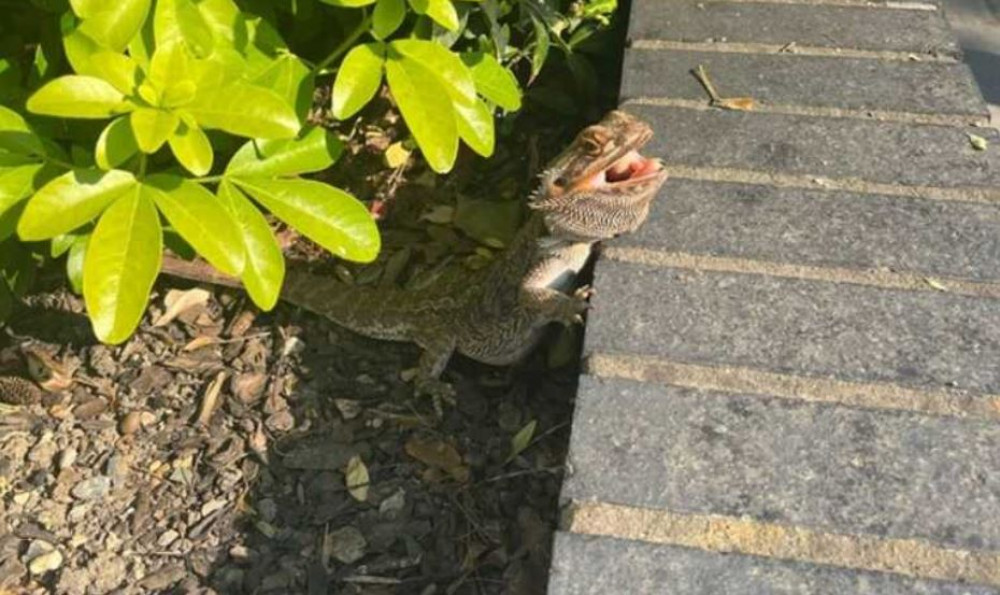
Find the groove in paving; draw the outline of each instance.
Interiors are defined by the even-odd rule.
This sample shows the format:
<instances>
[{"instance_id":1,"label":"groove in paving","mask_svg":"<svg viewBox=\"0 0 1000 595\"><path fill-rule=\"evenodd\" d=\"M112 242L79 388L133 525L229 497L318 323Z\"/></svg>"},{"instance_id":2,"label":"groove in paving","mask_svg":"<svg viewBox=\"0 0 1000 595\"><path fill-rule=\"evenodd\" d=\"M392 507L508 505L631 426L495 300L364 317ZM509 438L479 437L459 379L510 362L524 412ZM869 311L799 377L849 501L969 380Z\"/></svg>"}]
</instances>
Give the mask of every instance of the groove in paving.
<instances>
[{"instance_id":1,"label":"groove in paving","mask_svg":"<svg viewBox=\"0 0 1000 595\"><path fill-rule=\"evenodd\" d=\"M726 3L741 4L788 4L812 6L842 6L881 9L912 10L921 11L938 11L939 7L935 4L926 2L910 2L886 0L882 1L876 0L717 0L710 3L722 4Z\"/></svg>"},{"instance_id":2,"label":"groove in paving","mask_svg":"<svg viewBox=\"0 0 1000 595\"><path fill-rule=\"evenodd\" d=\"M604 245L622 246L810 265L911 272L932 278L952 278L991 283L1000 281L1000 205L947 202L869 194L676 179L669 179L653 204L647 223L638 230Z\"/></svg>"},{"instance_id":3,"label":"groove in paving","mask_svg":"<svg viewBox=\"0 0 1000 595\"><path fill-rule=\"evenodd\" d=\"M787 278L878 287L897 290L943 292L978 297L1000 299L1000 283L987 283L956 279L938 279L919 274L894 272L883 270L865 270L836 267L820 267L797 264L692 254L623 246L609 246L602 251L602 256L611 260L678 269L763 275Z\"/></svg>"},{"instance_id":4,"label":"groove in paving","mask_svg":"<svg viewBox=\"0 0 1000 595\"><path fill-rule=\"evenodd\" d=\"M979 395L957 390L920 390L887 383L865 383L844 381L835 379L778 373L743 367L694 365L659 357L603 353L590 354L586 361L587 372L596 376L657 383L703 390L764 395L796 401L831 403L858 408L909 411L922 414L953 417L975 417L1000 421L1000 395Z\"/></svg>"},{"instance_id":5,"label":"groove in paving","mask_svg":"<svg viewBox=\"0 0 1000 595\"><path fill-rule=\"evenodd\" d=\"M822 47L787 43L779 44L740 42L701 42L654 39L637 39L632 41L630 47L640 50L668 50L742 54L773 54L839 58L871 59L886 61L899 61L910 62L915 61L930 62L959 63L956 57L944 54L918 54L908 51L878 50L869 50L834 47Z\"/></svg>"},{"instance_id":6,"label":"groove in paving","mask_svg":"<svg viewBox=\"0 0 1000 595\"><path fill-rule=\"evenodd\" d=\"M880 52L910 52L924 56L944 55L959 56L959 49L941 12L928 10L899 10L900 6L888 6L884 4L773 2L708 2L700 0L673 0L667 5L661 2L636 0L632 5L628 35L631 40L661 40L763 44L781 47L791 44L806 47L837 47Z\"/></svg>"},{"instance_id":7,"label":"groove in paving","mask_svg":"<svg viewBox=\"0 0 1000 595\"><path fill-rule=\"evenodd\" d=\"M720 167L689 166L666 162L665 167L671 177L680 179L764 185L780 188L797 188L813 190L825 190L915 198L919 199L986 204L1000 204L1000 188L978 187L942 187L880 183L856 178L836 178L807 174L782 174L770 172Z\"/></svg>"},{"instance_id":8,"label":"groove in paving","mask_svg":"<svg viewBox=\"0 0 1000 595\"><path fill-rule=\"evenodd\" d=\"M865 535L845 535L822 532L803 527L782 525L720 515L698 514L684 514L598 502L575 502L570 505L564 525L566 529L576 533L624 538L652 543L677 545L717 552L733 552L842 567L895 573L913 577L957 581L1000 586L1000 553L944 548L923 540L878 538Z\"/></svg>"},{"instance_id":9,"label":"groove in paving","mask_svg":"<svg viewBox=\"0 0 1000 595\"><path fill-rule=\"evenodd\" d=\"M945 126L986 126L989 122L989 115L926 114L866 109L852 109L796 105L776 104L760 101L755 99L753 112L764 113L835 118L852 118L865 120L895 122ZM632 104L682 108L707 111L721 109L712 105L707 101L659 97L639 97L628 98L622 105L626 108Z\"/></svg>"},{"instance_id":10,"label":"groove in paving","mask_svg":"<svg viewBox=\"0 0 1000 595\"><path fill-rule=\"evenodd\" d=\"M732 553L720 553L685 547L570 533L558 531L555 536L555 548L558 553L553 563L548 592L554 595L636 595L640 594L729 595L997 595L997 589L955 581L923 580L890 573L851 569Z\"/></svg>"}]
</instances>

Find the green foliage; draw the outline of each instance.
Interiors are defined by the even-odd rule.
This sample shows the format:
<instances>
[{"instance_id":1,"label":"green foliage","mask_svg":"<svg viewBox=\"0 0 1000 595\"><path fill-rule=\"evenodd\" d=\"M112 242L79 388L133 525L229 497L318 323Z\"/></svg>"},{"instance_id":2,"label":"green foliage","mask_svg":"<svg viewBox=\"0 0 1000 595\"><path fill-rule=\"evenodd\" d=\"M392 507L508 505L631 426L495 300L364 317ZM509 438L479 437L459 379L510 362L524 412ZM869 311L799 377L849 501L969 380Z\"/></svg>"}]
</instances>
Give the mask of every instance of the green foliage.
<instances>
[{"instance_id":1,"label":"green foliage","mask_svg":"<svg viewBox=\"0 0 1000 595\"><path fill-rule=\"evenodd\" d=\"M385 85L424 159L435 172L451 170L461 142L483 157L493 154L496 135L494 121L498 110L513 112L522 108L522 81L534 81L557 47L570 72L588 74L576 51L615 11L615 0L582 0L563 7L547 0L169 0L29 0L4 7L5 23L0 26L0 321L24 292L39 261L64 257L69 283L84 296L96 336L114 344L127 338L138 324L161 265L164 241L180 239L218 270L240 278L257 305L266 310L276 305L286 265L266 215L278 219L339 257L363 263L375 259L381 246L377 229L365 206L343 190L305 177L330 167L342 153L342 142L328 130L306 124L317 85L332 84L331 114L340 121L357 116Z\"/></svg>"}]
</instances>

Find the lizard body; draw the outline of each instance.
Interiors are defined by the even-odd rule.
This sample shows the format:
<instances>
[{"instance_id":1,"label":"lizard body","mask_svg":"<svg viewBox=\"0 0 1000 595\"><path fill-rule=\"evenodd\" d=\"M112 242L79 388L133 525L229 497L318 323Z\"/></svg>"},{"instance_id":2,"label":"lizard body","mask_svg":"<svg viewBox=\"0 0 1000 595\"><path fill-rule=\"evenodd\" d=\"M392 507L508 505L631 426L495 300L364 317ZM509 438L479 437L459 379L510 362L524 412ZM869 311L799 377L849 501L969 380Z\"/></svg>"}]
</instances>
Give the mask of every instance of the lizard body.
<instances>
[{"instance_id":1,"label":"lizard body","mask_svg":"<svg viewBox=\"0 0 1000 595\"><path fill-rule=\"evenodd\" d=\"M425 289L411 290L347 286L330 278L290 270L286 278L282 298L361 334L377 339L414 342L423 349L416 379L418 392L449 396L450 388L438 379L455 351L487 364L506 365L521 359L536 343L544 327L551 322L572 323L581 322L590 288L574 289L577 274L587 262L595 242L636 230L645 220L649 206L667 176L658 160L644 158L637 152L653 135L647 124L621 111L612 111L599 123L585 129L546 169L529 205L534 211L501 259L485 271L448 273ZM217 275L199 272L188 263L170 258L163 264L166 273L200 281L221 282Z\"/></svg>"}]
</instances>

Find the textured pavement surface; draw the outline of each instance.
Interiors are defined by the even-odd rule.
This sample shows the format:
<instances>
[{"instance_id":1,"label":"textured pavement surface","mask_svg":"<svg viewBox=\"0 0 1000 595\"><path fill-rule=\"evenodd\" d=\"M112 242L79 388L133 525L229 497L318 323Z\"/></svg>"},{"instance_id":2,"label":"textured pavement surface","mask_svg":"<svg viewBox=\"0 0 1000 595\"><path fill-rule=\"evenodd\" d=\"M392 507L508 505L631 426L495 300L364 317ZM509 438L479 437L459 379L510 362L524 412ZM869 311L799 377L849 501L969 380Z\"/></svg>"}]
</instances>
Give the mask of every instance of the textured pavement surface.
<instances>
[{"instance_id":1,"label":"textured pavement surface","mask_svg":"<svg viewBox=\"0 0 1000 595\"><path fill-rule=\"evenodd\" d=\"M589 318L585 351L587 369L577 397L562 531L557 535L549 591L552 595L627 594L1000 594L1000 139L978 85L939 4L859 0L634 0L622 87L622 107L649 120L657 133L647 152L663 157L671 174L643 230L605 246L596 270L594 308ZM975 28L989 38L994 0L949 0L947 10L967 46ZM727 111L710 106L705 90L690 71L704 66L720 96L754 98L753 111ZM973 147L972 136L987 140L986 151Z\"/></svg>"}]
</instances>

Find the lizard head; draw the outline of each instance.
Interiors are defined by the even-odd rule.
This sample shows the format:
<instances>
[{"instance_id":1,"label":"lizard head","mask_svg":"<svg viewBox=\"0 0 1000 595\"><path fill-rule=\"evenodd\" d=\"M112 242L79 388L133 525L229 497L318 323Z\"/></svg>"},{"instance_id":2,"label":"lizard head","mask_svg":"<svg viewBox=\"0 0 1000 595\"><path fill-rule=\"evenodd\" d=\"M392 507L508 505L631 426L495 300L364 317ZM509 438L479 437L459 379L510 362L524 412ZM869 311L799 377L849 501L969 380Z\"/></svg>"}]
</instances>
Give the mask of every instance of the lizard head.
<instances>
[{"instance_id":1,"label":"lizard head","mask_svg":"<svg viewBox=\"0 0 1000 595\"><path fill-rule=\"evenodd\" d=\"M575 241L598 241L633 231L645 221L652 201L668 176L659 159L643 157L638 151L652 138L652 130L648 124L624 112L616 110L609 113L599 122L582 130L571 145L553 160L541 177L541 183L530 206L543 213L550 235Z\"/></svg>"}]
</instances>

